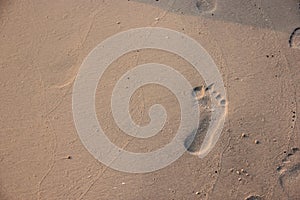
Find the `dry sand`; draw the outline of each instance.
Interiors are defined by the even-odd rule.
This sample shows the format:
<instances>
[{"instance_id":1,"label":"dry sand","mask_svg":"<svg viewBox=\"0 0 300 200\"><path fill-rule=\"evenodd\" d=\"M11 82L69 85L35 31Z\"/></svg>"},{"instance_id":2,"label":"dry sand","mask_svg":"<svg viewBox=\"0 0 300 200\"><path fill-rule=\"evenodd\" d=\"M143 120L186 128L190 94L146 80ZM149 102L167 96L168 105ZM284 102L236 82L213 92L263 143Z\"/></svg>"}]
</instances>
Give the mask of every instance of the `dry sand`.
<instances>
[{"instance_id":1,"label":"dry sand","mask_svg":"<svg viewBox=\"0 0 300 200\"><path fill-rule=\"evenodd\" d=\"M240 1L232 0L198 0L174 1L156 0L50 1L10 1L0 0L0 89L1 93L0 144L0 200L30 199L209 199L213 200L226 199L300 199L300 128L298 116L300 108L300 32L295 28L300 27L300 18L299 1L295 0ZM227 93L228 109L225 126L218 142L212 151L205 158L201 159L187 152L179 159L167 167L151 173L141 174L124 173L109 168L99 162L85 149L78 136L74 125L72 113L72 89L75 77L83 60L92 49L103 40L121 31L146 26L169 28L186 34L198 41L211 55L222 74ZM162 103L168 112L168 123L158 135L146 141L138 139L131 142L131 138L123 133L116 127L108 107L110 99L109 95L118 78L132 67L142 63L157 62L168 64L183 73L194 87L204 84L200 76L196 76L191 65L178 56L155 50L143 50L139 52L132 52L115 61L99 84L97 92L97 112L100 123L104 125L110 139L119 146L127 144L126 149L130 151L149 151L160 147L169 142L178 127L178 104L170 92L162 87L154 86L147 86L137 91L131 102L132 118L145 125L149 120L144 109L155 103ZM196 141L189 150L193 151L199 147L202 137L196 137ZM199 130L200 134L206 129L204 124ZM206 123L205 118L200 122Z\"/></svg>"}]
</instances>

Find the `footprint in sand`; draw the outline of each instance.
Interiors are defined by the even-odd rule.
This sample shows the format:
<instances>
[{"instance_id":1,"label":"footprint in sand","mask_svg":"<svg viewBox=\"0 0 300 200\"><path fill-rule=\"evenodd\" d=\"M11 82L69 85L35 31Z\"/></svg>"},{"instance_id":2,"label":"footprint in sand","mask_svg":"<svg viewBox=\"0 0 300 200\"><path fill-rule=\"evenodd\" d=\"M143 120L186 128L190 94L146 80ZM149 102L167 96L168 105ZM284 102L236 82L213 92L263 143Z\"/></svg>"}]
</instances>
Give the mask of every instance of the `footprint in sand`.
<instances>
[{"instance_id":1,"label":"footprint in sand","mask_svg":"<svg viewBox=\"0 0 300 200\"><path fill-rule=\"evenodd\" d=\"M300 185L300 153L299 148L294 147L290 150L282 161L283 161L282 167L281 165L278 170L280 174L279 179L279 183L285 193L288 197L288 199L299 199L300 195L300 191L298 186Z\"/></svg>"},{"instance_id":2,"label":"footprint in sand","mask_svg":"<svg viewBox=\"0 0 300 200\"><path fill-rule=\"evenodd\" d=\"M154 1L146 0L133 0L135 1L152 5L157 6L166 10L170 12L180 13L181 14L196 15L208 13L211 13L215 11L217 6L217 0L184 0L179 1L175 0L171 0L165 1L161 0L152 0Z\"/></svg>"},{"instance_id":3,"label":"footprint in sand","mask_svg":"<svg viewBox=\"0 0 300 200\"><path fill-rule=\"evenodd\" d=\"M195 87L193 90L193 95L198 103L197 106L199 106L200 116L199 125L198 129L193 132L190 136L185 139L184 145L188 152L197 155L197 151L198 153L208 130L210 124L211 118L211 112L212 114L211 106L212 102L209 93L209 91L213 91L210 93L212 94L212 98L215 98L218 102L219 106L225 106L226 104L226 100L222 98L220 94L213 90L213 83L206 87L204 86ZM194 133L195 137L193 138Z\"/></svg>"},{"instance_id":4,"label":"footprint in sand","mask_svg":"<svg viewBox=\"0 0 300 200\"><path fill-rule=\"evenodd\" d=\"M294 29L290 36L289 41L289 46L293 48L297 48L300 49L300 27L299 27L295 29Z\"/></svg>"},{"instance_id":5,"label":"footprint in sand","mask_svg":"<svg viewBox=\"0 0 300 200\"><path fill-rule=\"evenodd\" d=\"M217 100L220 106L224 106L226 105L226 101L222 96L222 95L218 93L218 92L213 89L214 84L210 84L210 85L206 87L202 86L196 87L193 89L193 95L198 102L199 105L202 106L207 106L210 101L210 97L208 93L208 91L212 91L212 93L213 97Z\"/></svg>"},{"instance_id":6,"label":"footprint in sand","mask_svg":"<svg viewBox=\"0 0 300 200\"><path fill-rule=\"evenodd\" d=\"M196 3L196 7L199 12L203 13L208 12L212 12L216 10L216 0L197 0Z\"/></svg>"}]
</instances>

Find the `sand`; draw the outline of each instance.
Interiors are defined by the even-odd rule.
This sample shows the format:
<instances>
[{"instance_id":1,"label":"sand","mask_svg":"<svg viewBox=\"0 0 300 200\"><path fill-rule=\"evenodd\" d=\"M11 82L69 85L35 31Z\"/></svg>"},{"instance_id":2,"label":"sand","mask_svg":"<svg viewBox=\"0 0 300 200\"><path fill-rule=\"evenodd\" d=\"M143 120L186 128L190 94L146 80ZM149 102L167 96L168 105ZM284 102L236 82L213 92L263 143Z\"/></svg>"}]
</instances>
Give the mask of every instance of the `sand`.
<instances>
[{"instance_id":1,"label":"sand","mask_svg":"<svg viewBox=\"0 0 300 200\"><path fill-rule=\"evenodd\" d=\"M6 200L23 199L234 199L300 199L300 140L299 136L300 130L298 115L300 108L300 50L299 35L300 19L299 0L281 0L255 1L212 0L164 1L137 0L81 1L0 1L0 88L1 92L0 145L0 199ZM163 27L186 34L201 44L212 57L222 76L226 92L226 118L221 136L210 153L202 159L195 155L201 144L209 122L210 113L204 109L195 141L181 157L170 165L154 172L137 174L121 172L104 165L92 156L84 146L78 135L74 124L72 110L72 94L74 81L84 59L94 47L107 38L120 32L139 27ZM164 106L168 114L167 123L158 135L147 140L135 139L125 134L116 126L109 108L111 92L118 79L130 69L140 64L151 62L163 63L176 69L188 79L193 87L205 87L203 78L196 74L190 63L178 56L164 51L148 49L137 52L131 52L114 61L99 83L96 95L96 109L98 118L109 139L115 144L133 152L148 152L162 147L170 141L176 132L180 120L178 102L170 91L158 85L147 85L135 93L130 104L130 113L134 121L142 125L149 123L147 109L152 105L158 103ZM206 100L198 102L200 107L210 103L209 95L204 93Z\"/></svg>"}]
</instances>

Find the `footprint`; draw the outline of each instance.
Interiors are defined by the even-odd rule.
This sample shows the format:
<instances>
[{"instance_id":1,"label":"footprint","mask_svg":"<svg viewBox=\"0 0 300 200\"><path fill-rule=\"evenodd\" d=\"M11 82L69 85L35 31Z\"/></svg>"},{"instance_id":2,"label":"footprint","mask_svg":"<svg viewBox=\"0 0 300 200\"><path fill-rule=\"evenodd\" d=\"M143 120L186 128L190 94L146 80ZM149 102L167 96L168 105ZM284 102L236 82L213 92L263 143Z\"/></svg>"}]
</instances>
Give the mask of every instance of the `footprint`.
<instances>
[{"instance_id":1,"label":"footprint","mask_svg":"<svg viewBox=\"0 0 300 200\"><path fill-rule=\"evenodd\" d=\"M196 130L187 137L184 143L184 145L188 152L193 153L191 154L197 155L197 151L198 153L208 130L211 121L211 117L212 113L211 106L212 102L211 101L211 97L209 94L210 90L213 98L215 98L218 102L219 106L220 106L224 107L226 104L226 100L221 97L223 96L215 91L213 85L215 84L211 84L206 87L204 86L199 86L194 88L193 90L193 94L197 102L197 106L199 106L200 115L199 126L197 130ZM193 135L195 135L194 139Z\"/></svg>"},{"instance_id":2,"label":"footprint","mask_svg":"<svg viewBox=\"0 0 300 200\"><path fill-rule=\"evenodd\" d=\"M293 156L296 157L297 157L298 153L296 152L300 151L300 149L297 147L292 147L290 151L286 152L288 151L283 152L287 154L286 155L282 160L283 164L290 163L291 161L289 157ZM297 154L296 155L296 156L293 155Z\"/></svg>"},{"instance_id":3,"label":"footprint","mask_svg":"<svg viewBox=\"0 0 300 200\"><path fill-rule=\"evenodd\" d=\"M210 90L212 95L216 100L217 100L220 106L224 106L226 105L226 101L222 96L222 95L218 93L218 92L214 90L213 86L215 85L213 83L206 87L202 86L198 86L193 89L193 94L195 98L200 106L206 106L209 101L210 101L210 97L208 93Z\"/></svg>"},{"instance_id":4,"label":"footprint","mask_svg":"<svg viewBox=\"0 0 300 200\"><path fill-rule=\"evenodd\" d=\"M202 113L201 112L199 126L197 130L195 130L196 132L194 139L193 137L194 133L187 137L184 143L184 145L188 152L192 153L193 154L199 151L202 143L207 132L211 118L211 116L210 112L206 111L208 112Z\"/></svg>"},{"instance_id":5,"label":"footprint","mask_svg":"<svg viewBox=\"0 0 300 200\"><path fill-rule=\"evenodd\" d=\"M218 101L218 105L220 106L224 106L226 105L226 101L222 96L222 95L215 90L214 89L214 82L206 87L203 86L195 87L193 90L195 98L198 102L199 106L207 105L208 102L211 101L210 96L214 98ZM210 91L210 95L209 93Z\"/></svg>"},{"instance_id":6,"label":"footprint","mask_svg":"<svg viewBox=\"0 0 300 200\"><path fill-rule=\"evenodd\" d=\"M216 0L197 0L196 5L197 10L202 13L205 12L211 12L215 11L216 7Z\"/></svg>"},{"instance_id":7,"label":"footprint","mask_svg":"<svg viewBox=\"0 0 300 200\"><path fill-rule=\"evenodd\" d=\"M195 87L193 90L193 94L196 100L200 101L204 96L205 94L205 87L203 86L197 86L199 87Z\"/></svg>"},{"instance_id":8,"label":"footprint","mask_svg":"<svg viewBox=\"0 0 300 200\"><path fill-rule=\"evenodd\" d=\"M288 197L290 199L298 199L300 196L300 192L299 188L300 182L300 155L299 148L294 147L287 154L283 160L283 164L279 168L279 170L278 170L280 174L279 179L279 183L285 193Z\"/></svg>"},{"instance_id":9,"label":"footprint","mask_svg":"<svg viewBox=\"0 0 300 200\"><path fill-rule=\"evenodd\" d=\"M133 0L142 3L151 4L149 5L157 6L168 11L168 12L172 12L181 14L196 15L214 12L216 10L217 4L216 0L180 0L182 1L171 0L165 1L167 0Z\"/></svg>"},{"instance_id":10,"label":"footprint","mask_svg":"<svg viewBox=\"0 0 300 200\"><path fill-rule=\"evenodd\" d=\"M300 182L300 163L297 163L299 164L293 166L280 176L280 179L279 179L281 187L282 187L287 195L288 195L289 199L296 199L300 197L300 192L299 188Z\"/></svg>"},{"instance_id":11,"label":"footprint","mask_svg":"<svg viewBox=\"0 0 300 200\"><path fill-rule=\"evenodd\" d=\"M289 46L293 48L297 48L300 49L300 27L296 27L298 28L294 29L290 36L289 41Z\"/></svg>"}]
</instances>

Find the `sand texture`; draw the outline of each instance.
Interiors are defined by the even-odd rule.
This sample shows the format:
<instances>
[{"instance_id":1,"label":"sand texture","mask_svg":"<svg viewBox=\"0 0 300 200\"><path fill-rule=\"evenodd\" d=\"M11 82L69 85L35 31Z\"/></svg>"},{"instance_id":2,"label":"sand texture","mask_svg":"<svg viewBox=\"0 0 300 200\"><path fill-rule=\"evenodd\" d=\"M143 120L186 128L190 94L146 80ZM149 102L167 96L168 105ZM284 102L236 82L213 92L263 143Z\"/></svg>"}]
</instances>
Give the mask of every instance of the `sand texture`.
<instances>
[{"instance_id":1,"label":"sand texture","mask_svg":"<svg viewBox=\"0 0 300 200\"><path fill-rule=\"evenodd\" d=\"M262 1L222 0L109 0L97 1L75 0L59 1L34 0L28 1L0 0L0 114L0 200L82 199L87 200L124 199L128 200L149 199L168 199L253 200L257 199L276 200L300 200L300 126L298 117L300 106L300 3L296 0L268 0ZM81 65L89 52L105 39L120 32L139 27L161 27L171 29L185 34L201 44L213 59L222 77L226 91L226 98L221 97L216 100L226 105L225 123L221 135L213 149L203 159L197 156L212 115L211 110L207 109L213 102L202 76L197 74L191 64L181 57L172 53L155 49L145 49L130 52L115 60L105 72L97 87L95 106L99 122L109 139L118 146L132 152L148 152L162 147L171 141L178 128L180 119L180 108L174 95L167 89L158 85L146 85L136 91L132 97L129 107L132 120L141 126L149 123L148 109L154 104L162 104L168 114L166 124L158 134L147 139L135 138L124 133L116 125L110 107L111 95L116 82L124 74L138 65L155 62L170 66L182 74L190 83L192 87L198 87L195 94L201 114L195 139L182 156L170 165L154 172L137 174L121 172L106 166L93 157L84 146L78 135L74 124L72 110L72 95L74 82Z\"/></svg>"}]
</instances>

